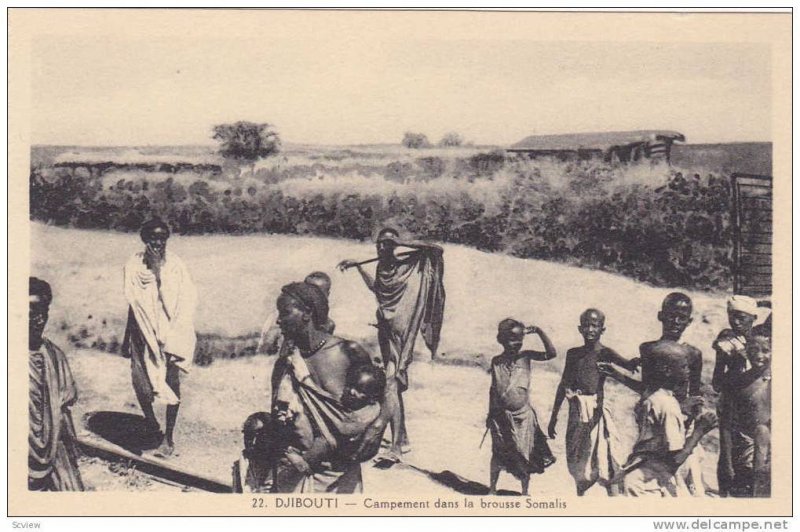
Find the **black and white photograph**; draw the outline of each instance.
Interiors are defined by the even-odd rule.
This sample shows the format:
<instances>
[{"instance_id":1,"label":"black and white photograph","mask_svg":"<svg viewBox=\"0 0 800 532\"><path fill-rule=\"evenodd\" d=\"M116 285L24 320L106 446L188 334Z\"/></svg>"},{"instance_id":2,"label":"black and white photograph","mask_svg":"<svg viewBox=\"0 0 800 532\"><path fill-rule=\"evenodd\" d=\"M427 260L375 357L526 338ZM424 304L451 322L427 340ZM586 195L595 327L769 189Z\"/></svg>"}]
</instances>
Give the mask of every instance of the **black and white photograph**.
<instances>
[{"instance_id":1,"label":"black and white photograph","mask_svg":"<svg viewBox=\"0 0 800 532\"><path fill-rule=\"evenodd\" d=\"M12 515L100 515L785 515L791 511L790 209L790 167L791 13L638 13L241 9L17 9L9 10L10 129L10 234L15 284L10 301L9 408L9 493ZM51 506L32 492L85 492ZM28 327L18 294L28 284ZM28 381L20 353L27 334Z\"/></svg>"}]
</instances>

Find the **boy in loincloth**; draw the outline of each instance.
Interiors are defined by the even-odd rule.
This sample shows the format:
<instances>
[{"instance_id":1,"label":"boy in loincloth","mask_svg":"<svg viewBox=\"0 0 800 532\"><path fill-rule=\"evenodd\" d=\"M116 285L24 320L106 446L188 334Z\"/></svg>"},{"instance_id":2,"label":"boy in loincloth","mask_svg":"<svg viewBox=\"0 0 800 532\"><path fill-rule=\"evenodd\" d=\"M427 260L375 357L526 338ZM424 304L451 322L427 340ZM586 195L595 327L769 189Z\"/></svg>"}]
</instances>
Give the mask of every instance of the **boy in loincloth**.
<instances>
[{"instance_id":1,"label":"boy in loincloth","mask_svg":"<svg viewBox=\"0 0 800 532\"><path fill-rule=\"evenodd\" d=\"M490 406L486 423L492 437L492 456L490 466L490 494L495 494L500 471L505 470L521 481L523 496L528 494L531 473L540 474L555 461L544 435L539 426L536 414L529 401L529 386L531 373L530 360L545 361L555 358L556 350L548 337L538 326L525 327L519 320L505 319L499 323L497 341L503 346L504 352L493 359L491 365L492 384L490 390ZM525 334L538 334L545 348L544 352L528 350L521 351Z\"/></svg>"},{"instance_id":2,"label":"boy in loincloth","mask_svg":"<svg viewBox=\"0 0 800 532\"><path fill-rule=\"evenodd\" d=\"M620 494L620 486L607 484L619 468L619 462L614 453L619 447L610 415L604 404L604 387L605 375L598 370L598 363L616 364L630 371L636 371L637 361L625 359L613 350L603 345L600 340L605 328L605 315L597 309L589 309L581 314L578 329L584 340L584 345L567 350L562 378L557 390L548 429L548 437L555 438L559 411L565 397L569 402L569 414L567 423L566 444L567 466L576 483L577 495L582 496L594 483L599 483L606 488L609 495Z\"/></svg>"}]
</instances>

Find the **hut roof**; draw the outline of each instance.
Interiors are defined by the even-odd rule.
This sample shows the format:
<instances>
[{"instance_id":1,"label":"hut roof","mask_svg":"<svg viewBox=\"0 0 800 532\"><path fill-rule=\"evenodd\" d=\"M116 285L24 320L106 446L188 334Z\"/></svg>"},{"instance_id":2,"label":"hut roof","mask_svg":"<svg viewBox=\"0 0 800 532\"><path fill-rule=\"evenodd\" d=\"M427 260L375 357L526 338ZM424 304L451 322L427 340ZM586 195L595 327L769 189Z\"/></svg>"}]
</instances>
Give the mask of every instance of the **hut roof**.
<instances>
[{"instance_id":1,"label":"hut roof","mask_svg":"<svg viewBox=\"0 0 800 532\"><path fill-rule=\"evenodd\" d=\"M516 150L533 150L552 151L584 149L589 150L604 150L613 146L622 145L665 137L675 141L684 142L685 136L675 131L663 130L637 130L635 131L605 132L547 135L536 135L530 136L512 145L509 149Z\"/></svg>"},{"instance_id":2,"label":"hut roof","mask_svg":"<svg viewBox=\"0 0 800 532\"><path fill-rule=\"evenodd\" d=\"M55 159L55 164L72 164L95 165L107 163L112 164L144 164L148 165L167 164L189 164L193 165L214 164L221 164L221 158L212 153L184 154L160 153L148 153L135 149L120 150L110 149L109 150L85 151L76 150L59 154Z\"/></svg>"}]
</instances>

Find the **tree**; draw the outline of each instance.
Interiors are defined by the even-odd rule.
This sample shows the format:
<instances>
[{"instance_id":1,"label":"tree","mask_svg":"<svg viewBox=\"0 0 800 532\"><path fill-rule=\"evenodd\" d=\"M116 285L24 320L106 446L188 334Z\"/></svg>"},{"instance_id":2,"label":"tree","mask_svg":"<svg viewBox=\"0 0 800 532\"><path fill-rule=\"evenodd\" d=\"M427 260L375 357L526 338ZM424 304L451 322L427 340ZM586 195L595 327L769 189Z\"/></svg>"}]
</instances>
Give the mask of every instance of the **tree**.
<instances>
[{"instance_id":1,"label":"tree","mask_svg":"<svg viewBox=\"0 0 800 532\"><path fill-rule=\"evenodd\" d=\"M221 143L220 152L223 157L237 160L241 162L252 162L278 153L280 146L280 139L278 134L269 123L256 123L244 121L240 121L230 124L221 124L213 127L213 138Z\"/></svg>"},{"instance_id":2,"label":"tree","mask_svg":"<svg viewBox=\"0 0 800 532\"><path fill-rule=\"evenodd\" d=\"M464 140L462 136L456 132L447 132L442 138L439 142L439 146L444 147L454 147L463 146Z\"/></svg>"},{"instance_id":3,"label":"tree","mask_svg":"<svg viewBox=\"0 0 800 532\"><path fill-rule=\"evenodd\" d=\"M404 146L407 148L416 149L429 148L432 146L425 134L420 133L406 132L403 137L402 144Z\"/></svg>"}]
</instances>

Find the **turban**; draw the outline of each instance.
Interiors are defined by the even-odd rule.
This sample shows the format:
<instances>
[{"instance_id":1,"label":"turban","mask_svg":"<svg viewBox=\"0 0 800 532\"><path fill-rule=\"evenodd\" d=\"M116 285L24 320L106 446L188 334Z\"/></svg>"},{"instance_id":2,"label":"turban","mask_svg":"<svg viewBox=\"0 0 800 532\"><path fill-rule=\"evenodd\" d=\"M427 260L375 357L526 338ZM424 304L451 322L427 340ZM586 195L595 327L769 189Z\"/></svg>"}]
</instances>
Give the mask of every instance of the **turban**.
<instances>
[{"instance_id":1,"label":"turban","mask_svg":"<svg viewBox=\"0 0 800 532\"><path fill-rule=\"evenodd\" d=\"M728 299L727 305L728 311L737 311L756 316L758 315L758 305L755 299L751 297L743 295L735 295Z\"/></svg>"},{"instance_id":2,"label":"turban","mask_svg":"<svg viewBox=\"0 0 800 532\"><path fill-rule=\"evenodd\" d=\"M144 223L140 230L140 236L143 241L148 240L155 232L160 230L161 232L165 233L167 238L170 236L170 230L168 226L165 222L158 218L154 218Z\"/></svg>"},{"instance_id":3,"label":"turban","mask_svg":"<svg viewBox=\"0 0 800 532\"><path fill-rule=\"evenodd\" d=\"M319 328L326 324L328 320L329 307L327 298L323 292L316 286L304 282L300 283L296 282L287 285L282 288L282 293L291 297L298 301L311 315L315 326Z\"/></svg>"}]
</instances>

